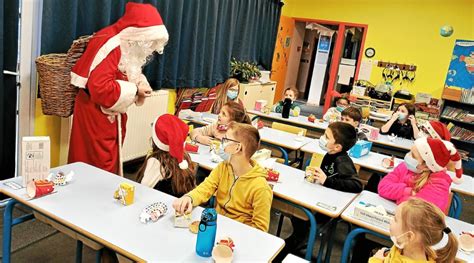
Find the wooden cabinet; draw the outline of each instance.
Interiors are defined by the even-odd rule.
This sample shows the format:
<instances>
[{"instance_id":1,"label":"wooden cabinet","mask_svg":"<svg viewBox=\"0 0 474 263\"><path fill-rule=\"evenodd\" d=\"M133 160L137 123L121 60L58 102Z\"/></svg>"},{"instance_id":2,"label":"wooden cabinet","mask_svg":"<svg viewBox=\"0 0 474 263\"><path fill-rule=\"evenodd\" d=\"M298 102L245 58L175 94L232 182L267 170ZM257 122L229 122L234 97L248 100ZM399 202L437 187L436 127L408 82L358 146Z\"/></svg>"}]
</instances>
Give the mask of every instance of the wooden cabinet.
<instances>
[{"instance_id":1,"label":"wooden cabinet","mask_svg":"<svg viewBox=\"0 0 474 263\"><path fill-rule=\"evenodd\" d=\"M258 83L252 83L240 84L240 90L239 97L242 101L244 105L247 110L254 109L256 99L257 100L266 100L269 106L273 105L273 101L275 96L276 82L269 82L264 84Z\"/></svg>"}]
</instances>

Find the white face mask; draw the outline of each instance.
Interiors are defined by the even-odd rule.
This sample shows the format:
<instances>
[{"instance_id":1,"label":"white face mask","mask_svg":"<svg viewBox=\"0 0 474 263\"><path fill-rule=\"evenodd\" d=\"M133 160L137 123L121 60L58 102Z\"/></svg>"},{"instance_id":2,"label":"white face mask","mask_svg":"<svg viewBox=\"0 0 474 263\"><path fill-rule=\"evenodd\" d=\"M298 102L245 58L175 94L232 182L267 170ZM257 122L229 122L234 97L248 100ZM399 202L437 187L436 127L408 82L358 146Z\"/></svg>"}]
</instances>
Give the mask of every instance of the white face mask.
<instances>
[{"instance_id":1,"label":"white face mask","mask_svg":"<svg viewBox=\"0 0 474 263\"><path fill-rule=\"evenodd\" d=\"M324 151L328 151L327 147L327 143L328 143L327 139L325 135L322 135L319 139L319 145Z\"/></svg>"},{"instance_id":2,"label":"white face mask","mask_svg":"<svg viewBox=\"0 0 474 263\"><path fill-rule=\"evenodd\" d=\"M401 237L408 233L408 232L405 233L398 236L390 236L390 238L396 247L401 250L402 249L405 247L405 244L401 243L399 240Z\"/></svg>"}]
</instances>

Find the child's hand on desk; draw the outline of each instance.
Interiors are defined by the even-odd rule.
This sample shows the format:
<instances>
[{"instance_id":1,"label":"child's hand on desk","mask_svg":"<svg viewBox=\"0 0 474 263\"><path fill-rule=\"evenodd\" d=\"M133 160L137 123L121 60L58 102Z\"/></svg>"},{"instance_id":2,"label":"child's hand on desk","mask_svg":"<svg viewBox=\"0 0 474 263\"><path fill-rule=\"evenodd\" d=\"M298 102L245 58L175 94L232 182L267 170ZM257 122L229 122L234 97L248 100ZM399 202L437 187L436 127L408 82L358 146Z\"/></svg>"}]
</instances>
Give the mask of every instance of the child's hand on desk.
<instances>
[{"instance_id":1,"label":"child's hand on desk","mask_svg":"<svg viewBox=\"0 0 474 263\"><path fill-rule=\"evenodd\" d=\"M323 185L327 178L327 176L322 170L320 167L315 167L315 171L316 171L315 175L314 175L316 179L319 184Z\"/></svg>"},{"instance_id":2,"label":"child's hand on desk","mask_svg":"<svg viewBox=\"0 0 474 263\"><path fill-rule=\"evenodd\" d=\"M192 212L192 208L193 208L192 204L192 200L190 196L185 195L180 198L175 200L173 203L173 207L178 214L181 215L188 214Z\"/></svg>"},{"instance_id":3,"label":"child's hand on desk","mask_svg":"<svg viewBox=\"0 0 474 263\"><path fill-rule=\"evenodd\" d=\"M213 138L209 136L205 136L199 135L201 136L197 136L196 140L200 143L206 145L210 145L213 139Z\"/></svg>"}]
</instances>

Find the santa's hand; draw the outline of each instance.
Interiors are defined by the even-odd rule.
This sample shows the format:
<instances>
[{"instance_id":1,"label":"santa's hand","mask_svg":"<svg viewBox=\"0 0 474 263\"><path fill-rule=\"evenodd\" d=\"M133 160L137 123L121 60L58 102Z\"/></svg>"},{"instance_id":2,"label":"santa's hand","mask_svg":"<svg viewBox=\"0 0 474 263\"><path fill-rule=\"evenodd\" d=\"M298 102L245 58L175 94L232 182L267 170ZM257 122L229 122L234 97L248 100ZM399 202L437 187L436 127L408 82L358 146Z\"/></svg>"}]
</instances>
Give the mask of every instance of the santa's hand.
<instances>
[{"instance_id":1,"label":"santa's hand","mask_svg":"<svg viewBox=\"0 0 474 263\"><path fill-rule=\"evenodd\" d=\"M137 95L140 97L147 97L151 96L152 90L149 84L144 82L141 82L141 81L137 84L138 92L137 90Z\"/></svg>"},{"instance_id":2,"label":"santa's hand","mask_svg":"<svg viewBox=\"0 0 474 263\"><path fill-rule=\"evenodd\" d=\"M142 106L144 104L145 100L146 97L140 96L136 96L136 99L135 104L138 106Z\"/></svg>"}]
</instances>

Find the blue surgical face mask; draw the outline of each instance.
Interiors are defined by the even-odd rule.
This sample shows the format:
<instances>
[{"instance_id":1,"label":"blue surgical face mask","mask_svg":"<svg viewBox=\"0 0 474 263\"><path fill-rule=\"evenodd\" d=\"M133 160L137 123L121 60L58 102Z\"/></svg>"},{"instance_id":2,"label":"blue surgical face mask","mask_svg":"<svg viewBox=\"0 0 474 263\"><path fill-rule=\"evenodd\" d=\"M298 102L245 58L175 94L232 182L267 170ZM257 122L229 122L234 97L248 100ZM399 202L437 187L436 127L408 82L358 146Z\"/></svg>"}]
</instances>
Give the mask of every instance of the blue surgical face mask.
<instances>
[{"instance_id":1,"label":"blue surgical face mask","mask_svg":"<svg viewBox=\"0 0 474 263\"><path fill-rule=\"evenodd\" d=\"M336 109L338 112L342 112L345 108L346 107L338 106L337 105Z\"/></svg>"},{"instance_id":2,"label":"blue surgical face mask","mask_svg":"<svg viewBox=\"0 0 474 263\"><path fill-rule=\"evenodd\" d=\"M322 135L319 139L319 144L320 148L324 150L324 151L328 151L327 147L327 143L328 143L327 139L325 135Z\"/></svg>"},{"instance_id":3,"label":"blue surgical face mask","mask_svg":"<svg viewBox=\"0 0 474 263\"><path fill-rule=\"evenodd\" d=\"M228 145L228 143L223 143L225 144L221 144L217 153L220 158L225 161L229 161L231 156L231 154L225 152L225 149Z\"/></svg>"},{"instance_id":4,"label":"blue surgical face mask","mask_svg":"<svg viewBox=\"0 0 474 263\"><path fill-rule=\"evenodd\" d=\"M227 93L227 97L232 100L235 100L236 99L238 95L238 91L234 90L228 90Z\"/></svg>"},{"instance_id":5,"label":"blue surgical face mask","mask_svg":"<svg viewBox=\"0 0 474 263\"><path fill-rule=\"evenodd\" d=\"M409 170L415 173L419 173L420 172L417 168L418 164L418 161L412 157L411 152L409 152L405 155L404 160L404 161L408 169Z\"/></svg>"},{"instance_id":6,"label":"blue surgical face mask","mask_svg":"<svg viewBox=\"0 0 474 263\"><path fill-rule=\"evenodd\" d=\"M408 114L403 113L399 113L398 120L400 120L401 121L406 119L407 115Z\"/></svg>"}]
</instances>

